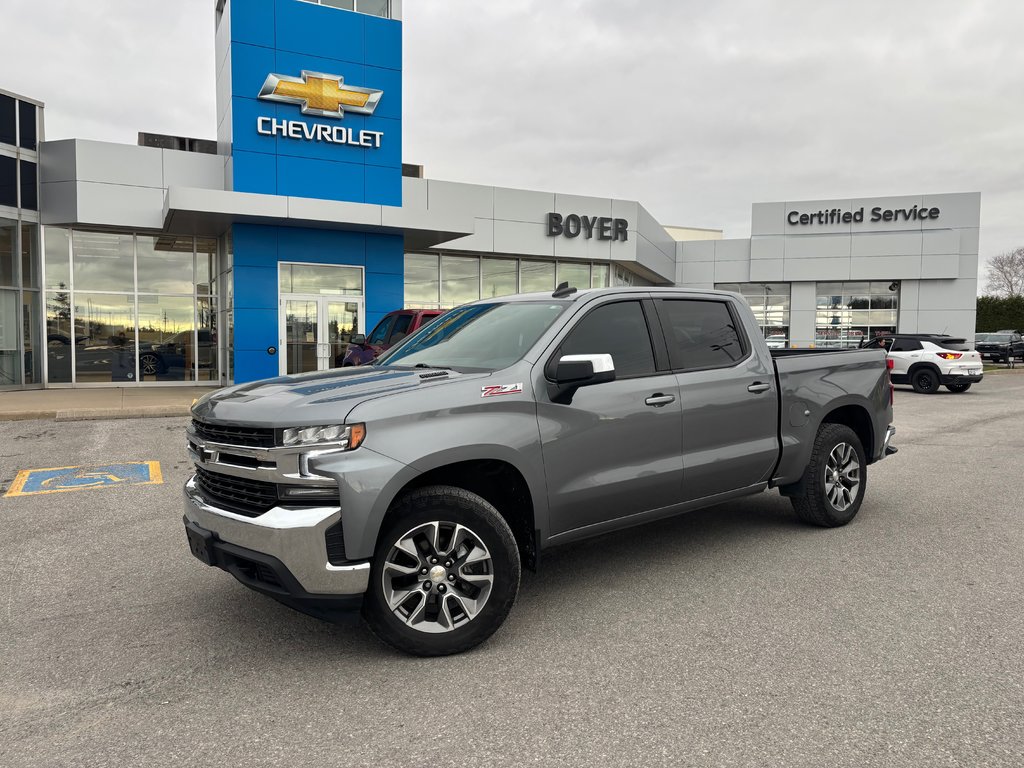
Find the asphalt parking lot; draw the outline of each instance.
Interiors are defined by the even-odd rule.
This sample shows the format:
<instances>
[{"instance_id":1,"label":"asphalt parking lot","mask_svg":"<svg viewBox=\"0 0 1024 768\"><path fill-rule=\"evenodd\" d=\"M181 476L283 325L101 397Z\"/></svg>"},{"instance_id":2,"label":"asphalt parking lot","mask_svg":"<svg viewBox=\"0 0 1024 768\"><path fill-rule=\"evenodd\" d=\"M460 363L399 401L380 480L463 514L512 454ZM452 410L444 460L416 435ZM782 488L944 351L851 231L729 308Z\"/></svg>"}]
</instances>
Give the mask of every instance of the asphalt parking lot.
<instances>
[{"instance_id":1,"label":"asphalt parking lot","mask_svg":"<svg viewBox=\"0 0 1024 768\"><path fill-rule=\"evenodd\" d=\"M546 553L540 574L525 574L520 598L505 626L487 644L463 656L427 660L404 657L381 645L357 622L332 626L290 611L190 557L181 524L180 487L190 471L183 447L184 418L56 423L51 421L0 422L0 484L5 491L21 469L132 461L160 461L163 483L103 486L63 493L0 498L0 766L366 765L505 766L1019 766L1024 763L1024 585L1024 375L995 373L964 395L897 393L898 455L869 470L869 493L857 520L841 530L818 530L797 524L787 501L772 493Z\"/></svg>"}]
</instances>

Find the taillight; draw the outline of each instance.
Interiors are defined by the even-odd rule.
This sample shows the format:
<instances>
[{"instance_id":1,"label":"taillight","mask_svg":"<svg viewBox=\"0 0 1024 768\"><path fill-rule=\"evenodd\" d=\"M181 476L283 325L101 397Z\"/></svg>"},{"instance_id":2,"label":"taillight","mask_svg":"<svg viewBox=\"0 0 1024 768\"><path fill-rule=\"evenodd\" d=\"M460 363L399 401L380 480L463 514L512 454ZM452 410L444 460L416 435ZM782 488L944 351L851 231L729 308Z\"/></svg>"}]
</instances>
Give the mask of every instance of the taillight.
<instances>
[{"instance_id":1,"label":"taillight","mask_svg":"<svg viewBox=\"0 0 1024 768\"><path fill-rule=\"evenodd\" d=\"M894 367L894 360L891 358L887 358L886 361L886 368L891 371Z\"/></svg>"},{"instance_id":2,"label":"taillight","mask_svg":"<svg viewBox=\"0 0 1024 768\"><path fill-rule=\"evenodd\" d=\"M962 357L962 353L947 352L941 353L936 353L938 357L947 360L954 360L958 359Z\"/></svg>"}]
</instances>

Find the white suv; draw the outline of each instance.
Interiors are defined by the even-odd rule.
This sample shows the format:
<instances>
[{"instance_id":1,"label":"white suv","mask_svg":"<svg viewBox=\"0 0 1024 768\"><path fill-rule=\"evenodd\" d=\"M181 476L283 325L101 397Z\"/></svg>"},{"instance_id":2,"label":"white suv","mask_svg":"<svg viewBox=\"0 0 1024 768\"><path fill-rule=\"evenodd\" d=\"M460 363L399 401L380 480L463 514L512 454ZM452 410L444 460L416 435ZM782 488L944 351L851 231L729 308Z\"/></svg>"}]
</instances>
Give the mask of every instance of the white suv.
<instances>
[{"instance_id":1,"label":"white suv","mask_svg":"<svg viewBox=\"0 0 1024 768\"><path fill-rule=\"evenodd\" d=\"M981 381L983 377L983 363L979 353L970 349L964 339L932 334L897 334L876 338L865 346L880 346L887 350L888 358L892 360L891 377L893 384L910 384L917 393L934 394L942 384L952 393L965 393L973 384Z\"/></svg>"}]
</instances>

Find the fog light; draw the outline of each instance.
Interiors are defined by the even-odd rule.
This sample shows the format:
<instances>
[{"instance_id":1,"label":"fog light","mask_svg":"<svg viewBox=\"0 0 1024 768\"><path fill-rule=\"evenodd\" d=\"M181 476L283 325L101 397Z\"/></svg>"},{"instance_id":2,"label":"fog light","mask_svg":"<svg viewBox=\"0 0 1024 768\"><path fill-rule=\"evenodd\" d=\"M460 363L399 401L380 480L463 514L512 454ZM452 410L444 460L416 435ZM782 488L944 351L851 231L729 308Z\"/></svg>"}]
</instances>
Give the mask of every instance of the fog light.
<instances>
[{"instance_id":1,"label":"fog light","mask_svg":"<svg viewBox=\"0 0 1024 768\"><path fill-rule=\"evenodd\" d=\"M298 500L331 501L338 502L339 498L339 493L337 487L304 486L279 485L279 498L283 500Z\"/></svg>"}]
</instances>

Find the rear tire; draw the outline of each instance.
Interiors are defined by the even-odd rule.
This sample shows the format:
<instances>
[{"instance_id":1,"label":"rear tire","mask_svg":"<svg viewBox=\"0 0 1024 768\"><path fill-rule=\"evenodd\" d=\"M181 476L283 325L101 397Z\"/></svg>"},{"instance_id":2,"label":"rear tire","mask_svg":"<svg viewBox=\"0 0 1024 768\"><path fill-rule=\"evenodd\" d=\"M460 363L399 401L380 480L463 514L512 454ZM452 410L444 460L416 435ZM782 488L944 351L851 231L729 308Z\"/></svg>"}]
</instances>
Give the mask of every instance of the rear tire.
<instances>
[{"instance_id":1,"label":"rear tire","mask_svg":"<svg viewBox=\"0 0 1024 768\"><path fill-rule=\"evenodd\" d=\"M922 368L915 372L911 378L911 384L915 392L923 394L932 394L938 391L940 384L940 380L938 374L930 368Z\"/></svg>"},{"instance_id":2,"label":"rear tire","mask_svg":"<svg viewBox=\"0 0 1024 768\"><path fill-rule=\"evenodd\" d=\"M866 461L863 447L856 433L850 427L840 424L826 423L821 425L815 438L810 461L802 479L803 494L790 497L796 516L804 523L825 527L837 527L849 523L856 515L862 503L866 486Z\"/></svg>"},{"instance_id":3,"label":"rear tire","mask_svg":"<svg viewBox=\"0 0 1024 768\"><path fill-rule=\"evenodd\" d=\"M946 387L950 392L957 393L962 393L967 391L971 388L972 382L957 382L946 385Z\"/></svg>"},{"instance_id":4,"label":"rear tire","mask_svg":"<svg viewBox=\"0 0 1024 768\"><path fill-rule=\"evenodd\" d=\"M416 656L441 656L467 651L489 638L505 620L518 593L521 571L520 553L510 527L494 507L478 495L457 487L436 485L415 490L402 497L389 512L388 523L378 543L363 604L363 617L372 631L387 645Z\"/></svg>"}]
</instances>

